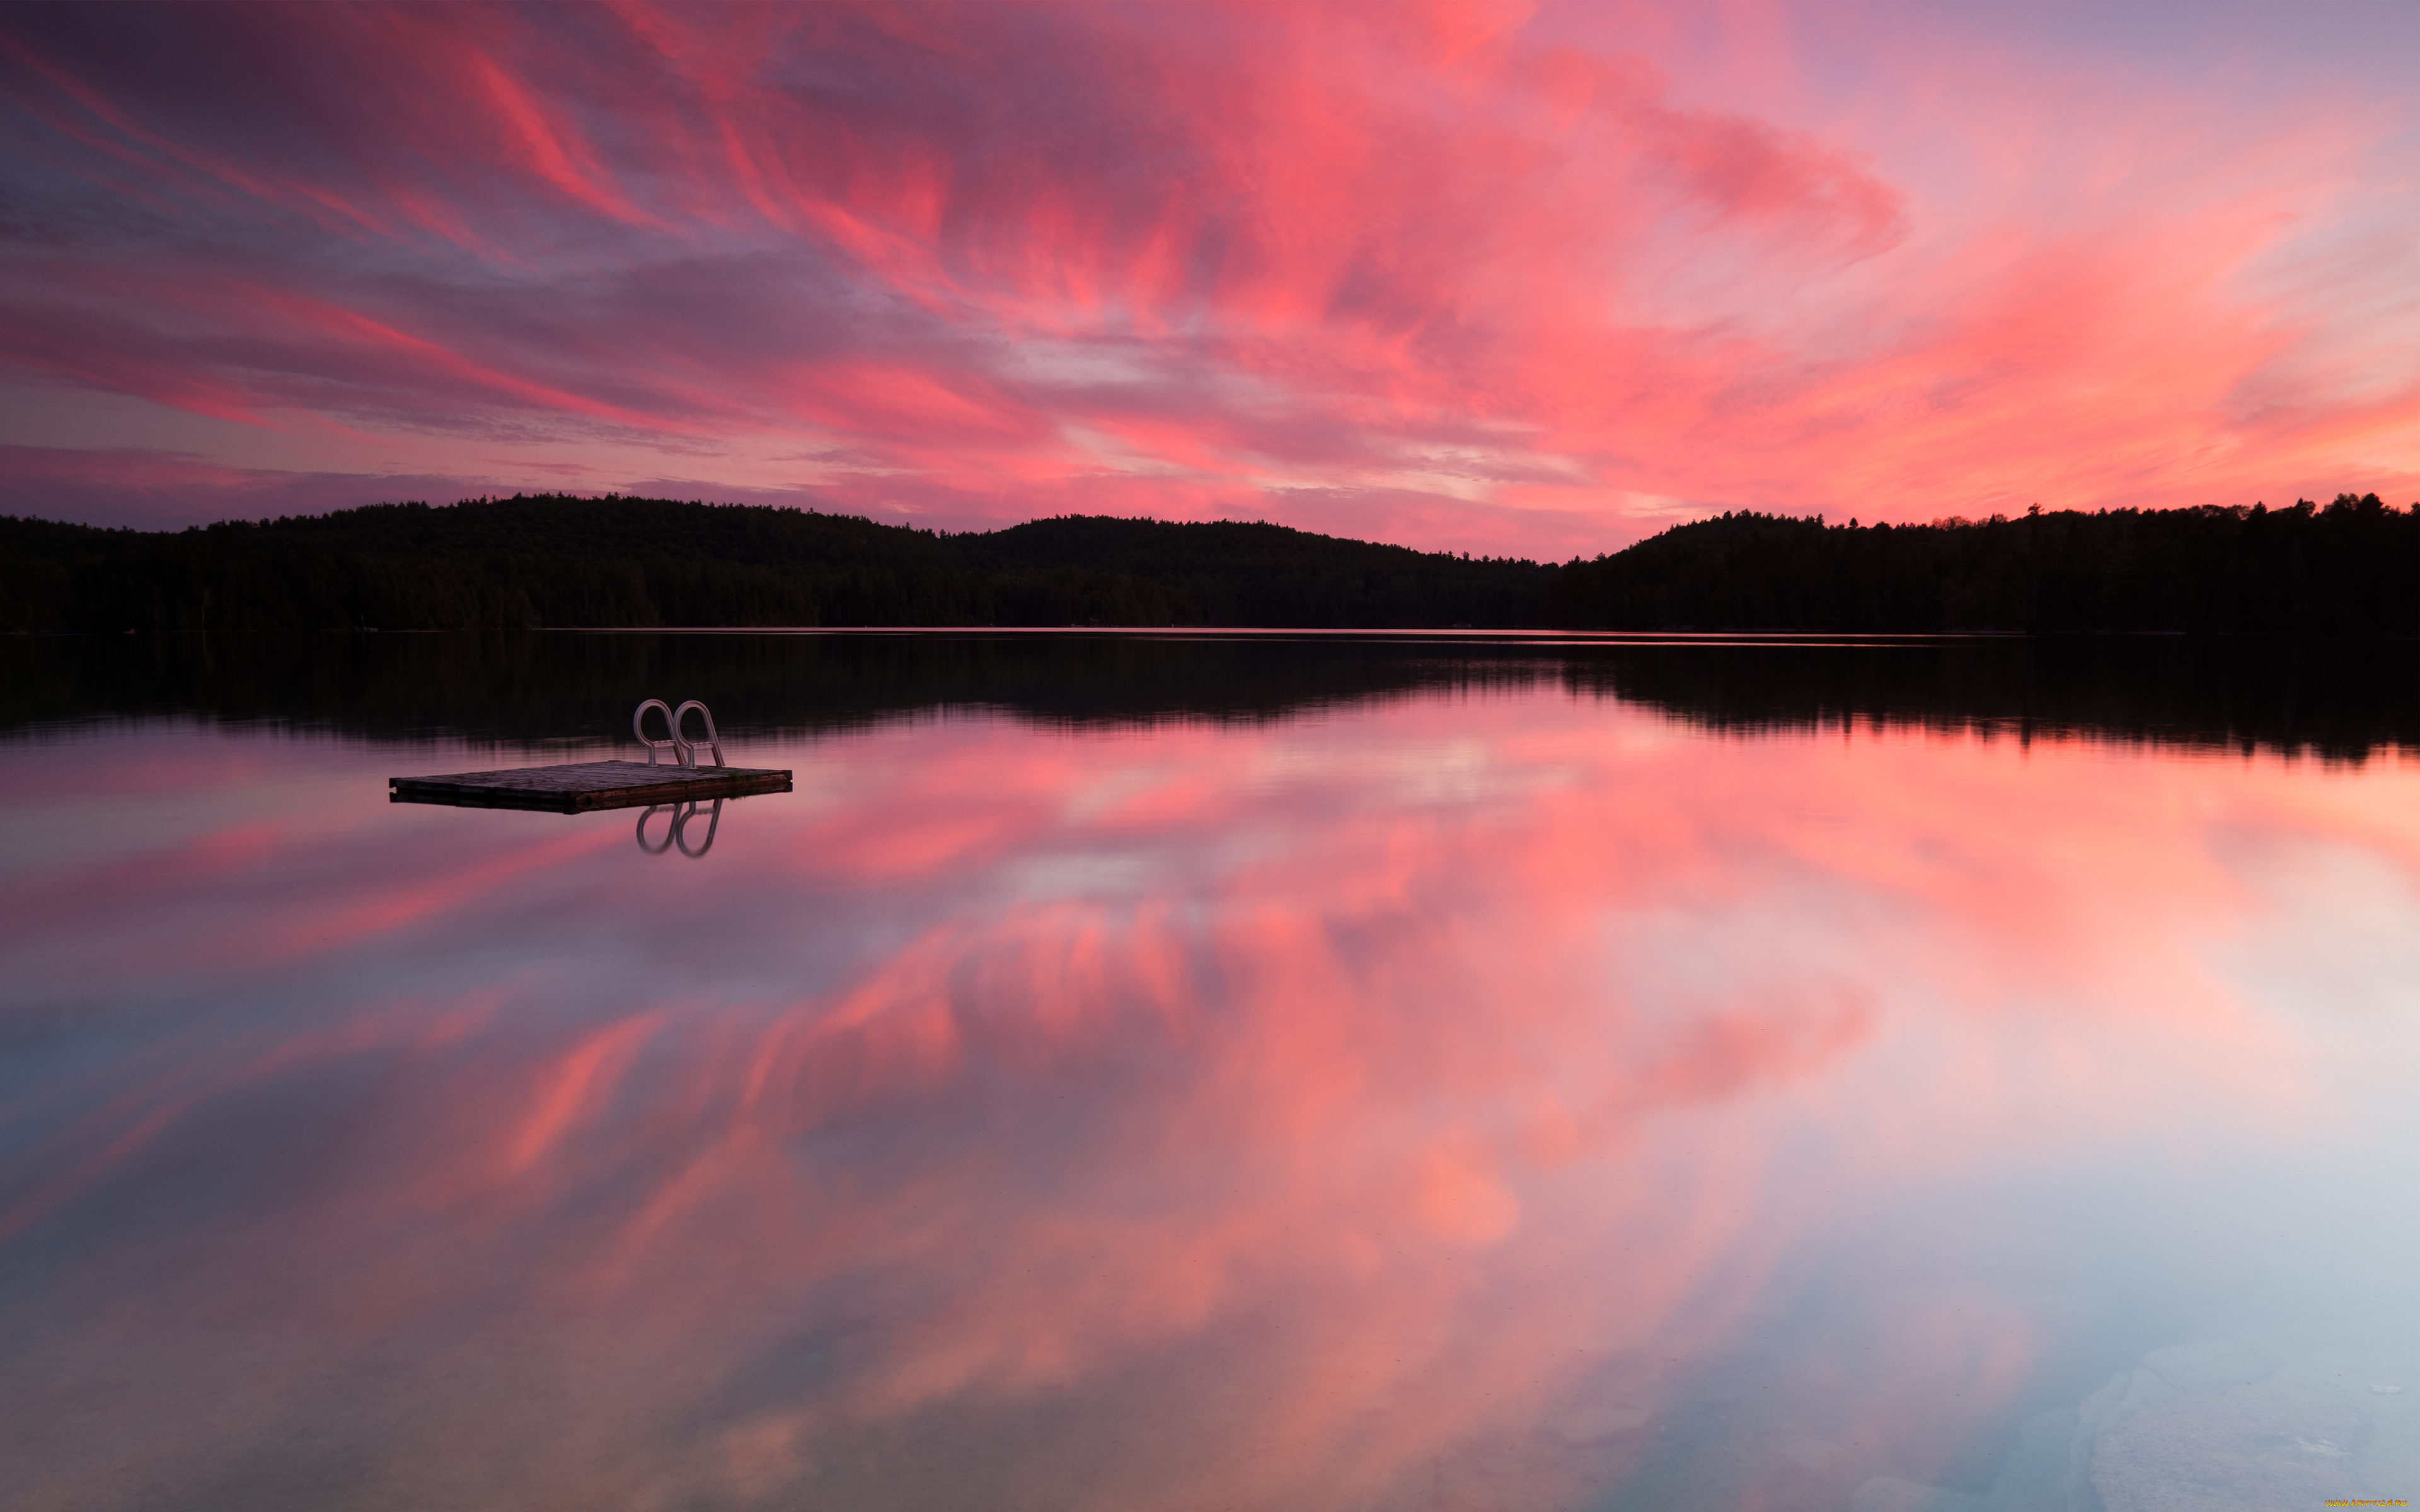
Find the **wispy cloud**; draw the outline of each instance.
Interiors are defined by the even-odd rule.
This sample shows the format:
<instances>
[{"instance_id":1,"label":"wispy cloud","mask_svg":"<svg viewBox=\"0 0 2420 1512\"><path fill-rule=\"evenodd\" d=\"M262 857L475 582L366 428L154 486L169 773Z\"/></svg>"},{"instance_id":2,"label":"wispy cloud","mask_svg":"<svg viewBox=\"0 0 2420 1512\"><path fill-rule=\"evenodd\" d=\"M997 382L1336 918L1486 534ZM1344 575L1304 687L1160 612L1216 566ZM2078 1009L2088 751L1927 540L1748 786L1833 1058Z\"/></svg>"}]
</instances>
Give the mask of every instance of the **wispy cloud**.
<instances>
[{"instance_id":1,"label":"wispy cloud","mask_svg":"<svg viewBox=\"0 0 2420 1512\"><path fill-rule=\"evenodd\" d=\"M192 415L225 438L205 463L279 472L325 505L368 501L385 477L462 478L473 491L539 480L716 479L716 492L978 523L1075 509L1260 517L1460 548L1558 553L1616 546L1685 511L1746 506L1907 517L2019 505L2171 504L2420 482L2420 320L2395 228L2410 224L2412 101L2238 88L2040 34L1993 39L1956 14L1840 11L1820 46L1776 19L1709 37L1684 11L1579 12L1507 8L675 7L632 3L586 10L467 7L21 9L0 26L0 131L11 213L0 225L0 372L34 391L164 417L92 454L23 424L0 440L57 452L0 507L51 513L81 470L86 518L239 513L234 486L197 467L173 505L109 502L122 450L191 450Z\"/></svg>"}]
</instances>

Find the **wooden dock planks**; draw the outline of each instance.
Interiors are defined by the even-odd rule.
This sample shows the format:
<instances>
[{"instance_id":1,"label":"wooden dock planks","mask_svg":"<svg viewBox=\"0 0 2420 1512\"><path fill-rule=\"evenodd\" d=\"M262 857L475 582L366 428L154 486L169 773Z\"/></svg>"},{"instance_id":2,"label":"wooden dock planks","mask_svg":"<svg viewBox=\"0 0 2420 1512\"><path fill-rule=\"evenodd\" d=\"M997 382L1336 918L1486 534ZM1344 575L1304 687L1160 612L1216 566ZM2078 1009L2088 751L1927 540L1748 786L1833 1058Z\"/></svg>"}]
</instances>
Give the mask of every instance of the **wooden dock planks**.
<instances>
[{"instance_id":1,"label":"wooden dock planks","mask_svg":"<svg viewBox=\"0 0 2420 1512\"><path fill-rule=\"evenodd\" d=\"M604 761L516 769L390 779L390 802L576 812L791 791L790 770L659 765L639 762Z\"/></svg>"}]
</instances>

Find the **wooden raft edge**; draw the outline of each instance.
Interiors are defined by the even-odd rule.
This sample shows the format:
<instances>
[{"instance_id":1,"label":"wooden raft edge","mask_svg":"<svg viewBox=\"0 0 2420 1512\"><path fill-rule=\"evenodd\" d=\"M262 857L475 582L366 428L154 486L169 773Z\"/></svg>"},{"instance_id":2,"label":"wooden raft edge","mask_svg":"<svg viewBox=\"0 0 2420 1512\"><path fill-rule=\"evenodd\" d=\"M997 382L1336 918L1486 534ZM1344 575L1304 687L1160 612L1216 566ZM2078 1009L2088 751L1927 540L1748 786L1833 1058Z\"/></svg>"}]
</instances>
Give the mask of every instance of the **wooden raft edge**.
<instances>
[{"instance_id":1,"label":"wooden raft edge","mask_svg":"<svg viewBox=\"0 0 2420 1512\"><path fill-rule=\"evenodd\" d=\"M568 813L792 791L792 772L785 769L726 768L692 771L668 780L587 788L523 786L465 780L466 777L521 775L551 770L548 768L523 768L511 773L468 774L464 777L389 778L390 802L562 812Z\"/></svg>"}]
</instances>

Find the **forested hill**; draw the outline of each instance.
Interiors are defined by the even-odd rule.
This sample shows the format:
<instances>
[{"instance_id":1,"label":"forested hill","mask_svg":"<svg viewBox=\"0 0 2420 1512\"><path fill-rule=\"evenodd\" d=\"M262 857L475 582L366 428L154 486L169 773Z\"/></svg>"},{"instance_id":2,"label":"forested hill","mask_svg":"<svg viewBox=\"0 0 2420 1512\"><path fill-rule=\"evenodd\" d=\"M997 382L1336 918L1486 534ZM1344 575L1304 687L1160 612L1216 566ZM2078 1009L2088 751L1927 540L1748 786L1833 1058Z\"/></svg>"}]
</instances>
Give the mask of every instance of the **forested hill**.
<instances>
[{"instance_id":1,"label":"forested hill","mask_svg":"<svg viewBox=\"0 0 2420 1512\"><path fill-rule=\"evenodd\" d=\"M2057 512L1897 527L1740 514L1678 526L1623 551L1565 567L1551 587L1548 618L1559 625L1640 629L1749 627L1879 633L1971 629L2040 632L2139 631L2399 635L2420 634L2420 504L2397 511L2372 494L2279 509L2209 506L2167 511Z\"/></svg>"},{"instance_id":2,"label":"forested hill","mask_svg":"<svg viewBox=\"0 0 2420 1512\"><path fill-rule=\"evenodd\" d=\"M1254 523L1171 523L1078 516L955 535L814 512L619 498L521 497L445 506L382 504L317 517L144 533L0 517L0 629L19 631L814 625L1210 625L1310 627L1532 627L1878 632L2169 630L2410 636L2420 631L2420 505L2398 511L2370 494L2324 505L2065 513L1892 528L1739 513L1675 527L1620 552L1559 565L1417 551Z\"/></svg>"},{"instance_id":3,"label":"forested hill","mask_svg":"<svg viewBox=\"0 0 2420 1512\"><path fill-rule=\"evenodd\" d=\"M1173 524L1103 517L1048 518L993 532L948 534L805 510L541 495L453 505L391 504L264 523L230 522L177 532L133 532L0 517L0 627L11 629L202 629L1071 625L1362 626L1529 624L1543 611L1545 570L1530 563L1489 562L1327 537L1263 523Z\"/></svg>"}]
</instances>

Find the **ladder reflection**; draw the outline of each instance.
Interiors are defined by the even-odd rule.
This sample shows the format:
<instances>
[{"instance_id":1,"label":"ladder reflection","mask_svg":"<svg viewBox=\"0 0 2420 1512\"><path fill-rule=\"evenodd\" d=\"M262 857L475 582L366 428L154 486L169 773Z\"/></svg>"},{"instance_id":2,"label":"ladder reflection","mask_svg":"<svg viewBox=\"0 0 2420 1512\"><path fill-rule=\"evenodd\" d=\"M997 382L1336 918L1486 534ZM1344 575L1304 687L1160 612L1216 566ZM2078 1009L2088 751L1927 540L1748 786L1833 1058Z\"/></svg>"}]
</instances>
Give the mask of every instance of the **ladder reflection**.
<instances>
[{"instance_id":1,"label":"ladder reflection","mask_svg":"<svg viewBox=\"0 0 2420 1512\"><path fill-rule=\"evenodd\" d=\"M660 855L675 847L685 856L694 859L703 857L712 846L725 799L716 798L706 815L707 822L704 837L693 845L687 825L699 816L702 805L696 801L647 807L639 816L635 829L636 841L641 849L650 855ZM646 832L649 822L658 812L670 810L671 818L661 840L651 842Z\"/></svg>"}]
</instances>

